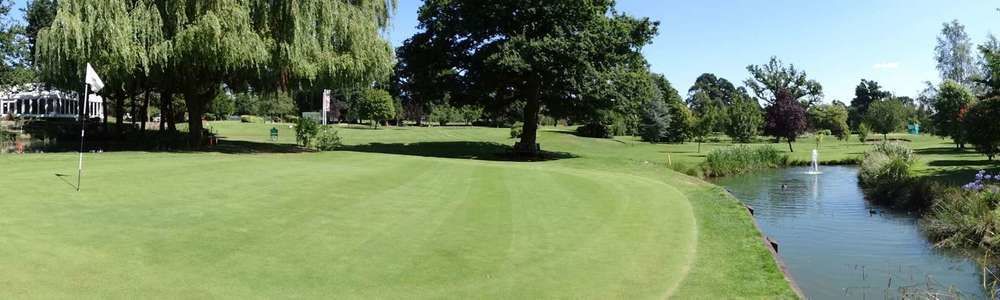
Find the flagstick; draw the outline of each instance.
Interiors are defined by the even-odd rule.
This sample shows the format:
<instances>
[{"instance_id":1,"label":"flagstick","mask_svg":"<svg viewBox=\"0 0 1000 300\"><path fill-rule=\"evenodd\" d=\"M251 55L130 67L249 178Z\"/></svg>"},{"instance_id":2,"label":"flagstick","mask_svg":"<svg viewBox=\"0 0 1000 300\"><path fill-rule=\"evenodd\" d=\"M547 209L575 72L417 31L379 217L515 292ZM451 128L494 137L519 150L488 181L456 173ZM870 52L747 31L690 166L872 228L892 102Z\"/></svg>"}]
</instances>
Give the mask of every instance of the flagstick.
<instances>
[{"instance_id":1,"label":"flagstick","mask_svg":"<svg viewBox=\"0 0 1000 300\"><path fill-rule=\"evenodd\" d=\"M82 179L83 154L84 148L85 125L86 121L86 111L87 103L89 99L89 84L85 83L84 88L84 93L83 100L81 106L81 128L80 143L79 154L78 175L78 179L77 190L79 193Z\"/></svg>"}]
</instances>

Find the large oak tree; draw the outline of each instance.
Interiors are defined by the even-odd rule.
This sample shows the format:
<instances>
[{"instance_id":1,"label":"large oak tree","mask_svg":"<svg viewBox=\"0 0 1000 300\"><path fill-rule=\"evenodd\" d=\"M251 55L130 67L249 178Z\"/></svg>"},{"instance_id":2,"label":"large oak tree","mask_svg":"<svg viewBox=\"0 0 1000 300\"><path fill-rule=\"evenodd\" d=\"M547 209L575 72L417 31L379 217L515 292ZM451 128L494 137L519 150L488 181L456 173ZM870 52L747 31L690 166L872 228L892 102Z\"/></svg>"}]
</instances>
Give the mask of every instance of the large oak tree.
<instances>
[{"instance_id":1,"label":"large oak tree","mask_svg":"<svg viewBox=\"0 0 1000 300\"><path fill-rule=\"evenodd\" d=\"M627 81L642 76L648 83L647 64L640 51L656 34L658 23L621 14L614 10L615 0L571 0L559 1L537 0L483 1L471 0L426 0L419 12L420 32L406 41L399 51L402 73L411 76L402 79L411 90L406 92L430 102L446 95L457 103L479 102L488 107L501 107L523 102L524 130L517 152L537 155L536 140L539 115L543 111L552 116L590 119L595 112L612 109L630 99L594 96L612 94L605 92L620 80Z\"/></svg>"}]
</instances>

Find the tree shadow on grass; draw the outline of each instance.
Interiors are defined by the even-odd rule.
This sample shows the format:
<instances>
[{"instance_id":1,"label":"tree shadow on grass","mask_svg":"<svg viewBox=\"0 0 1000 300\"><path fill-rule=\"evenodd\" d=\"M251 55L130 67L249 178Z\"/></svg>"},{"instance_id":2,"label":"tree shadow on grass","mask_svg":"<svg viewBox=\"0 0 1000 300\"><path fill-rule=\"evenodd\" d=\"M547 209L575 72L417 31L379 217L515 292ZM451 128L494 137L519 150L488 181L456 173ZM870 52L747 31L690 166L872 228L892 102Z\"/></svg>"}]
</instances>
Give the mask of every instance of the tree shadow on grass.
<instances>
[{"instance_id":1,"label":"tree shadow on grass","mask_svg":"<svg viewBox=\"0 0 1000 300\"><path fill-rule=\"evenodd\" d=\"M245 141L220 140L218 144L200 149L190 150L194 152L213 152L227 154L243 154L266 153L301 153L310 151L294 144L274 143L268 143Z\"/></svg>"},{"instance_id":2,"label":"tree shadow on grass","mask_svg":"<svg viewBox=\"0 0 1000 300\"><path fill-rule=\"evenodd\" d=\"M953 186L959 186L970 182L974 180L976 174L981 170L985 170L990 173L994 174L1000 171L1000 164L995 163L988 166L982 165L977 168L955 168L935 171L927 175L929 177L940 183Z\"/></svg>"},{"instance_id":3,"label":"tree shadow on grass","mask_svg":"<svg viewBox=\"0 0 1000 300\"><path fill-rule=\"evenodd\" d=\"M498 161L548 161L578 157L570 153L542 151L537 157L528 157L515 154L512 147L508 145L490 142L472 142L456 141L454 142L441 142L399 143L375 143L360 145L344 146L337 150L342 151L391 154L428 157Z\"/></svg>"},{"instance_id":4,"label":"tree shadow on grass","mask_svg":"<svg viewBox=\"0 0 1000 300\"><path fill-rule=\"evenodd\" d=\"M936 147L934 148L927 148L914 150L915 154L926 155L944 155L965 154L970 154L975 153L964 149L957 149L954 147Z\"/></svg>"},{"instance_id":5,"label":"tree shadow on grass","mask_svg":"<svg viewBox=\"0 0 1000 300\"><path fill-rule=\"evenodd\" d=\"M989 161L985 159L981 160L963 160L959 159L957 160L938 160L932 161L928 163L929 166L940 167L973 167L977 166L981 167L985 166L992 167L998 166L996 161Z\"/></svg>"},{"instance_id":6,"label":"tree shadow on grass","mask_svg":"<svg viewBox=\"0 0 1000 300\"><path fill-rule=\"evenodd\" d=\"M244 141L220 140L217 145L199 147L171 146L160 145L154 142L150 142L146 144L131 143L112 141L89 141L84 144L84 152L121 152L136 151L156 153L210 153L233 154L259 154L282 153L302 153L311 151L294 144ZM79 141L71 143L64 143L49 145L36 150L47 153L56 153L79 152Z\"/></svg>"}]
</instances>

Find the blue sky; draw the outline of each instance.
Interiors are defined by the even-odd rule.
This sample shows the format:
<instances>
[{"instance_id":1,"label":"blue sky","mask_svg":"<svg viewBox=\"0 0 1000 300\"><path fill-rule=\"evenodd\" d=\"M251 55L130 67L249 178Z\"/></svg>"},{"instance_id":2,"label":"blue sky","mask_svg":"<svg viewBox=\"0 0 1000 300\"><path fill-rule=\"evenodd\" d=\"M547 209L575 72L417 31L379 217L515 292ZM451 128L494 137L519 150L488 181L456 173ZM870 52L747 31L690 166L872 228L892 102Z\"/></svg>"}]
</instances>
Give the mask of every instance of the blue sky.
<instances>
[{"instance_id":1,"label":"blue sky","mask_svg":"<svg viewBox=\"0 0 1000 300\"><path fill-rule=\"evenodd\" d=\"M749 64L763 64L773 55L806 71L810 78L823 84L826 102L837 99L847 102L853 97L854 88L862 78L875 80L897 95L915 96L923 86L924 81L939 81L933 58L933 50L943 22L957 19L966 26L966 31L975 44L982 42L990 31L1000 36L1000 1L978 0L933 1L929 0L836 0L830 1L786 0L679 1L665 0L618 0L618 10L636 16L648 17L661 22L659 36L644 51L653 71L664 74L684 94L698 75L709 72L725 78L740 86L748 76L745 67ZM417 31L416 14L422 0L400 0L392 26L387 35L395 47ZM24 7L26 0L15 0L15 9Z\"/></svg>"},{"instance_id":2,"label":"blue sky","mask_svg":"<svg viewBox=\"0 0 1000 300\"><path fill-rule=\"evenodd\" d=\"M763 64L773 55L806 71L810 78L823 84L827 102L837 99L847 102L853 97L854 88L862 78L875 80L898 95L915 96L923 86L924 81L939 81L933 58L933 50L943 22L957 19L966 26L966 31L975 44L981 43L990 31L1000 36L1000 1L858 0L814 1L760 0L708 1L618 0L618 10L635 15L661 21L660 34L644 51L653 71L664 74L683 95L698 75L708 72L725 78L739 85L748 77L745 67L749 64ZM416 32L416 12L423 1L413 0L400 0L389 37L395 47Z\"/></svg>"}]
</instances>

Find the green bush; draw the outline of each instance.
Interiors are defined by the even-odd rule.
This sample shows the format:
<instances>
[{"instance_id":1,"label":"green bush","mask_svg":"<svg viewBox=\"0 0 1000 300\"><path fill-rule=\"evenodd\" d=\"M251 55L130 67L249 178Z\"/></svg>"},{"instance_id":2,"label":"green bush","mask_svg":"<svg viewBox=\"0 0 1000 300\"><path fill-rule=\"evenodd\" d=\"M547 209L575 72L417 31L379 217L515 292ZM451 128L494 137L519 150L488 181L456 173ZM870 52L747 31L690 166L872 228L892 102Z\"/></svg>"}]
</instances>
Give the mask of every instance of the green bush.
<instances>
[{"instance_id":1,"label":"green bush","mask_svg":"<svg viewBox=\"0 0 1000 300\"><path fill-rule=\"evenodd\" d=\"M318 123L314 120L309 118L300 118L298 122L295 127L296 133L296 141L301 145L305 147L310 147L313 145L311 143L319 132L319 127Z\"/></svg>"},{"instance_id":2,"label":"green bush","mask_svg":"<svg viewBox=\"0 0 1000 300\"><path fill-rule=\"evenodd\" d=\"M910 206L911 202L913 180L911 176L911 169L916 160L912 150L898 143L881 143L875 145L865 153L861 162L859 172L859 183L873 202L888 204L898 207Z\"/></svg>"},{"instance_id":3,"label":"green bush","mask_svg":"<svg viewBox=\"0 0 1000 300\"><path fill-rule=\"evenodd\" d=\"M429 116L430 121L437 123L441 126L445 126L452 122L458 122L461 118L461 112L456 108L451 107L450 105L445 104L443 105L438 105L433 107Z\"/></svg>"},{"instance_id":4,"label":"green bush","mask_svg":"<svg viewBox=\"0 0 1000 300\"><path fill-rule=\"evenodd\" d=\"M315 137L312 148L322 151L331 151L336 149L342 146L342 142L336 129L332 127L328 126L320 126L319 130Z\"/></svg>"},{"instance_id":5,"label":"green bush","mask_svg":"<svg viewBox=\"0 0 1000 300\"><path fill-rule=\"evenodd\" d=\"M997 126L996 119L1000 114L1000 98L990 98L992 99L982 101L972 107L966 114L964 118L964 123L968 142L975 146L976 150L986 156L991 162L1000 151L1000 126Z\"/></svg>"},{"instance_id":6,"label":"green bush","mask_svg":"<svg viewBox=\"0 0 1000 300\"><path fill-rule=\"evenodd\" d=\"M525 125L521 122L516 122L511 126L510 133L510 137L513 138L520 138L523 132L523 125Z\"/></svg>"},{"instance_id":7,"label":"green bush","mask_svg":"<svg viewBox=\"0 0 1000 300\"><path fill-rule=\"evenodd\" d=\"M583 126L578 127L576 131L578 135L585 137L600 138L611 138L613 135L613 127L599 123L591 123Z\"/></svg>"},{"instance_id":8,"label":"green bush","mask_svg":"<svg viewBox=\"0 0 1000 300\"><path fill-rule=\"evenodd\" d=\"M979 247L995 251L1000 249L1000 210L997 206L1000 201L1000 194L992 192L979 192L951 188L938 192L934 205L929 215L922 220L922 226L932 240L936 241L937 245L947 247Z\"/></svg>"},{"instance_id":9,"label":"green bush","mask_svg":"<svg viewBox=\"0 0 1000 300\"><path fill-rule=\"evenodd\" d=\"M724 114L725 132L734 142L743 143L750 143L760 133L759 130L762 126L764 122L762 111L758 103L754 100L742 100L736 101L727 108L727 113Z\"/></svg>"},{"instance_id":10,"label":"green bush","mask_svg":"<svg viewBox=\"0 0 1000 300\"><path fill-rule=\"evenodd\" d=\"M861 143L866 143L871 131L870 127L866 124L863 123L859 125L858 130L858 138Z\"/></svg>"},{"instance_id":11,"label":"green bush","mask_svg":"<svg viewBox=\"0 0 1000 300\"><path fill-rule=\"evenodd\" d=\"M703 165L703 171L706 176L717 177L743 174L749 172L759 170L784 166L788 164L788 157L773 147L769 146L762 146L754 147L743 145L739 145L731 147L715 149L709 152Z\"/></svg>"},{"instance_id":12,"label":"green bush","mask_svg":"<svg viewBox=\"0 0 1000 300\"><path fill-rule=\"evenodd\" d=\"M667 131L670 126L670 113L669 108L666 103L658 100L654 100L648 104L644 109L641 116L641 122L639 126L639 135L643 141L654 143L665 142L667 139Z\"/></svg>"},{"instance_id":13,"label":"green bush","mask_svg":"<svg viewBox=\"0 0 1000 300\"><path fill-rule=\"evenodd\" d=\"M383 121L389 120L396 116L395 106L396 107L395 101L391 95L387 91L379 89L368 89L363 92L361 96L354 99L351 105L351 109L356 116L362 119L371 121L372 127L377 128L379 123Z\"/></svg>"},{"instance_id":14,"label":"green bush","mask_svg":"<svg viewBox=\"0 0 1000 300\"><path fill-rule=\"evenodd\" d=\"M260 117L252 115L242 115L241 114L240 119L242 123L265 123L264 119Z\"/></svg>"}]
</instances>

